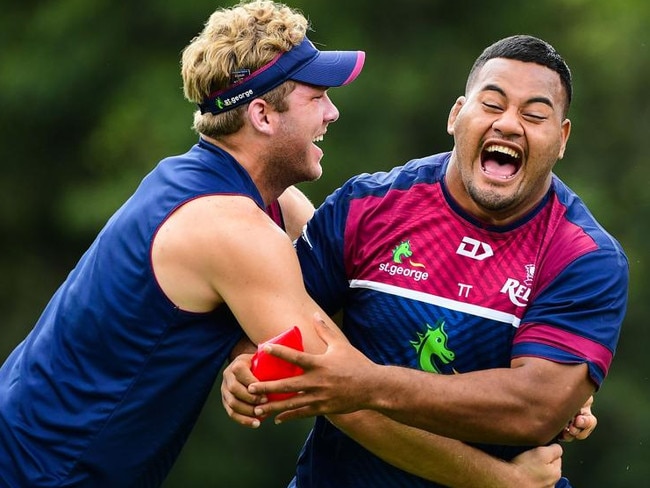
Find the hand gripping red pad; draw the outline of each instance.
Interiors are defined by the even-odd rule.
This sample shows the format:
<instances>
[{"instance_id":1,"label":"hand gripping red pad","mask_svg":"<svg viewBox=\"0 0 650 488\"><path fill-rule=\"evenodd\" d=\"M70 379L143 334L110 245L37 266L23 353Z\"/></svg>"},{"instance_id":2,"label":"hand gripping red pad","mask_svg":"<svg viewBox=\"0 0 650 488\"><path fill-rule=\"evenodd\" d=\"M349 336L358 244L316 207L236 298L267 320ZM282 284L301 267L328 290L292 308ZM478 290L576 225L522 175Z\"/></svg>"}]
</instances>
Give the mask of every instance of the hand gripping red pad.
<instances>
[{"instance_id":1,"label":"hand gripping red pad","mask_svg":"<svg viewBox=\"0 0 650 488\"><path fill-rule=\"evenodd\" d=\"M293 328L286 331L264 343L258 345L258 348L252 359L251 370L255 377L262 381L267 381L286 378L302 374L303 370L297 366L263 351L264 344L280 344L300 351L304 351L300 329L295 325ZM275 401L285 399L297 394L293 392L291 393L273 393L267 395L269 401Z\"/></svg>"}]
</instances>

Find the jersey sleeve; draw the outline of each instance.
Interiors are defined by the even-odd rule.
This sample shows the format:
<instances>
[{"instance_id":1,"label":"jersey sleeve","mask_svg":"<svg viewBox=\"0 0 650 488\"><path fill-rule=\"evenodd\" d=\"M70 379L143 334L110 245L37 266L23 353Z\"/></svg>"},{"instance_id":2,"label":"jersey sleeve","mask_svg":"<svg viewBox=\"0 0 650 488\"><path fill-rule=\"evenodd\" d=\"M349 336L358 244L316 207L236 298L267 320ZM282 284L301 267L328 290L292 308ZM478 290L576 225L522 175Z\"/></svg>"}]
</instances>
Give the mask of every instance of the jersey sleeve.
<instances>
[{"instance_id":1,"label":"jersey sleeve","mask_svg":"<svg viewBox=\"0 0 650 488\"><path fill-rule=\"evenodd\" d=\"M629 275L628 262L623 252L600 249L582 256L566 267L535 299L524 316L513 342L512 357L533 356L568 364L587 363L590 376L598 388L606 376L614 355L627 305Z\"/></svg>"},{"instance_id":2,"label":"jersey sleeve","mask_svg":"<svg viewBox=\"0 0 650 488\"><path fill-rule=\"evenodd\" d=\"M348 184L330 195L318 209L305 227L301 236L296 240L295 244L301 267L304 281L307 291L326 313L332 315L342 308L344 297L349 286L346 275L344 259L344 236L349 202L346 196Z\"/></svg>"}]
</instances>

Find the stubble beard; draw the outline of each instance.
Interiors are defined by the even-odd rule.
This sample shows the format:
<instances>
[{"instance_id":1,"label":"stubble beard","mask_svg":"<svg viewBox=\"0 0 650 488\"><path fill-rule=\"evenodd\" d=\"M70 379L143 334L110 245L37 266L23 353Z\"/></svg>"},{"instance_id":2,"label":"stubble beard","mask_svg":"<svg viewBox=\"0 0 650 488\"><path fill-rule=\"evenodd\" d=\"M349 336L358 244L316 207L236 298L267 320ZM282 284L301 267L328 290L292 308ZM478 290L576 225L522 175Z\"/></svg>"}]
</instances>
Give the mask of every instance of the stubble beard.
<instances>
[{"instance_id":1,"label":"stubble beard","mask_svg":"<svg viewBox=\"0 0 650 488\"><path fill-rule=\"evenodd\" d=\"M308 181L316 181L320 176L320 174L314 174L308 162L308 151L298 151L294 148L288 147L280 148L268 157L266 165L266 179L272 186L283 190L295 184Z\"/></svg>"},{"instance_id":2,"label":"stubble beard","mask_svg":"<svg viewBox=\"0 0 650 488\"><path fill-rule=\"evenodd\" d=\"M470 181L466 186L468 194L472 200L477 206L490 212L496 212L501 213L513 207L516 200L516 195L504 196L497 191L492 189L481 190Z\"/></svg>"}]
</instances>

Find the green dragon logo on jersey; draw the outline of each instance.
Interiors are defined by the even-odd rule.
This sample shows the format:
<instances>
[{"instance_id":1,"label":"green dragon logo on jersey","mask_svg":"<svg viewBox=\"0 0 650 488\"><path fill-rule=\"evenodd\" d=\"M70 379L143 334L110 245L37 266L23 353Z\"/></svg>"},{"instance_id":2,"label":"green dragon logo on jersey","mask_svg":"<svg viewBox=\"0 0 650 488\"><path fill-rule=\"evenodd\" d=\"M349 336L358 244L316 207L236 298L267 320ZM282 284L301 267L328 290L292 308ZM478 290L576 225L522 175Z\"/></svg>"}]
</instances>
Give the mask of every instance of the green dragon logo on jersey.
<instances>
[{"instance_id":1,"label":"green dragon logo on jersey","mask_svg":"<svg viewBox=\"0 0 650 488\"><path fill-rule=\"evenodd\" d=\"M408 240L402 242L397 246L393 249L393 262L395 263L402 264L402 259L405 258L411 257L413 253L410 247L410 241Z\"/></svg>"},{"instance_id":2,"label":"green dragon logo on jersey","mask_svg":"<svg viewBox=\"0 0 650 488\"><path fill-rule=\"evenodd\" d=\"M455 359L455 353L447 347L448 336L444 329L444 320L437 320L435 329L426 323L427 329L424 333L417 332L418 340L410 342L416 350L418 355L420 368L424 371L436 373L442 372L436 363L436 361L445 365Z\"/></svg>"},{"instance_id":3,"label":"green dragon logo on jersey","mask_svg":"<svg viewBox=\"0 0 650 488\"><path fill-rule=\"evenodd\" d=\"M393 262L398 264L402 264L402 259L412 257L413 253L410 246L410 240L405 240L407 241L403 241L393 249ZM409 264L414 267L424 267L424 264L415 262L409 260Z\"/></svg>"}]
</instances>

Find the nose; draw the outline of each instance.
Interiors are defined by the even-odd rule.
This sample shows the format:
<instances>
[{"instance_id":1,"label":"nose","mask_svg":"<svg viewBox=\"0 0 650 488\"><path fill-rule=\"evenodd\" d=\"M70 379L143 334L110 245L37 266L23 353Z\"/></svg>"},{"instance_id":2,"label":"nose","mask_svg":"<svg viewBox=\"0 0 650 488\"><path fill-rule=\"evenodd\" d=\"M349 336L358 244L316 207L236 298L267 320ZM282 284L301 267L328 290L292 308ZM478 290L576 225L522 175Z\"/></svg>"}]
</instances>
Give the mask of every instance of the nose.
<instances>
[{"instance_id":1,"label":"nose","mask_svg":"<svg viewBox=\"0 0 650 488\"><path fill-rule=\"evenodd\" d=\"M331 123L336 121L339 117L340 114L339 111L332 101L327 93L325 94L326 102L326 108L324 112L324 118L327 123Z\"/></svg>"},{"instance_id":2,"label":"nose","mask_svg":"<svg viewBox=\"0 0 650 488\"><path fill-rule=\"evenodd\" d=\"M493 123L493 128L503 136L522 135L523 133L523 127L521 123L518 111L514 106L502 112L499 116Z\"/></svg>"}]
</instances>

